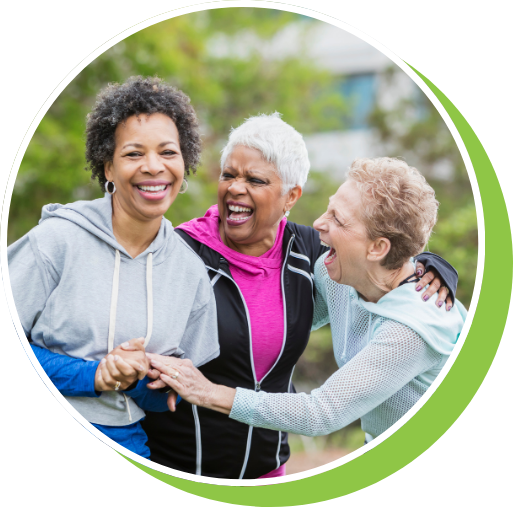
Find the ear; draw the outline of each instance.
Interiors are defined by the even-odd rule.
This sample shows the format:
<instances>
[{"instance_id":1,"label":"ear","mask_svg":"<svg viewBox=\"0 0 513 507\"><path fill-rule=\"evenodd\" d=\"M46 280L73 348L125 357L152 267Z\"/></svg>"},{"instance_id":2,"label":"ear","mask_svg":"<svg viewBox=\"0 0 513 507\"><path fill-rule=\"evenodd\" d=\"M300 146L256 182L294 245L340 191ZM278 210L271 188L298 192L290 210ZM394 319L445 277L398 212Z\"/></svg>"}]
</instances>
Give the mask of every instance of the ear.
<instances>
[{"instance_id":1,"label":"ear","mask_svg":"<svg viewBox=\"0 0 513 507\"><path fill-rule=\"evenodd\" d=\"M291 210L301 196L302 194L302 189L300 186L296 186L293 188L288 192L286 201L285 205L287 210Z\"/></svg>"},{"instance_id":2,"label":"ear","mask_svg":"<svg viewBox=\"0 0 513 507\"><path fill-rule=\"evenodd\" d=\"M113 180L112 167L112 161L109 161L104 163L104 172L105 176L108 181L112 181Z\"/></svg>"},{"instance_id":3,"label":"ear","mask_svg":"<svg viewBox=\"0 0 513 507\"><path fill-rule=\"evenodd\" d=\"M381 237L371 242L368 247L367 254L367 259L372 262L381 262L386 256L389 252L391 248L391 241L387 238Z\"/></svg>"}]
</instances>

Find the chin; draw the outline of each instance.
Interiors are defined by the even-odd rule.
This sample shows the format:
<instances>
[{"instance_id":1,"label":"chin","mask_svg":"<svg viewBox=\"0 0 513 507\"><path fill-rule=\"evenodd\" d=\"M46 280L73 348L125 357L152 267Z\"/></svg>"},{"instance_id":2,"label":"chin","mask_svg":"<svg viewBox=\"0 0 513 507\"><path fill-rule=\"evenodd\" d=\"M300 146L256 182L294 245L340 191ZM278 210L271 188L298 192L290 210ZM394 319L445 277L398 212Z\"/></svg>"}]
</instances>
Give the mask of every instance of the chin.
<instances>
[{"instance_id":1,"label":"chin","mask_svg":"<svg viewBox=\"0 0 513 507\"><path fill-rule=\"evenodd\" d=\"M140 210L141 214L145 216L149 219L155 219L163 216L168 210L170 206L160 203L159 205L151 206L147 206Z\"/></svg>"},{"instance_id":2,"label":"chin","mask_svg":"<svg viewBox=\"0 0 513 507\"><path fill-rule=\"evenodd\" d=\"M328 275L329 275L330 279L340 284L342 284L342 276L340 272L340 270L331 268L331 270L329 266L326 266Z\"/></svg>"}]
</instances>

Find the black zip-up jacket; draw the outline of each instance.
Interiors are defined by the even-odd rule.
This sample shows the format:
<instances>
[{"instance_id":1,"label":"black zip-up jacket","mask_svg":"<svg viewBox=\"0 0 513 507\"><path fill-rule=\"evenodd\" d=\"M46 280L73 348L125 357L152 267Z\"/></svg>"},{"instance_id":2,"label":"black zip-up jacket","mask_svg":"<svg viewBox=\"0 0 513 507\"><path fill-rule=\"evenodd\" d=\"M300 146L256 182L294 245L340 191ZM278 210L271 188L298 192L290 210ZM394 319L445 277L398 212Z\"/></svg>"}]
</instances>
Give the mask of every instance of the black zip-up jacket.
<instances>
[{"instance_id":1,"label":"black zip-up jacket","mask_svg":"<svg viewBox=\"0 0 513 507\"><path fill-rule=\"evenodd\" d=\"M288 222L284 231L283 241L284 261L281 274L282 293L285 313L283 347L277 362L259 384L255 379L252 355L249 316L243 296L231 275L228 263L219 253L191 238L183 231L175 229L203 260L209 273L216 298L220 347L219 357L201 367L202 372L211 382L232 387L241 387L278 393L292 390L291 380L293 369L308 343L313 316L313 269L316 261L327 249L320 244L319 233L312 228ZM183 400L177 406L176 412L148 413L142 424L148 436L152 460L166 466L193 474L223 478L257 478L275 469L287 461L290 455L286 433L251 427L233 420L224 414L191 405Z\"/></svg>"},{"instance_id":2,"label":"black zip-up jacket","mask_svg":"<svg viewBox=\"0 0 513 507\"><path fill-rule=\"evenodd\" d=\"M307 345L313 318L313 270L315 262L328 249L320 244L319 234L313 228L287 222L283 238L283 262L281 279L285 318L283 347L277 361L260 383L256 382L253 365L249 314L241 292L231 275L228 263L219 253L193 239L180 229L175 229L202 259L206 265L216 297L220 352L218 357L199 368L211 382L235 388L240 387L271 392L294 392L291 380L294 367ZM147 434L152 460L168 467L193 474L220 478L251 479L257 478L277 468L288 460L290 453L286 433L272 430L251 427L233 420L221 413L192 405L182 399L175 413L168 412L160 413L148 412L142 424ZM429 253L424 253L422 261L426 262ZM436 268L437 262L434 258L431 265Z\"/></svg>"}]
</instances>

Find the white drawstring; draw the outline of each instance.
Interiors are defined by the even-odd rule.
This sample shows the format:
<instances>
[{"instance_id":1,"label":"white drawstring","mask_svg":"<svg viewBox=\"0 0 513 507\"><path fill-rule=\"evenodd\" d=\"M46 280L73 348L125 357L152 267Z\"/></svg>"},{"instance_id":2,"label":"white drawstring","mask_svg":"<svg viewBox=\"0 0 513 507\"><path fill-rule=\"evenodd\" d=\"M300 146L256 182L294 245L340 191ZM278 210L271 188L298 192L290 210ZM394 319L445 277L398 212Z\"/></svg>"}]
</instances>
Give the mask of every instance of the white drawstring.
<instances>
[{"instance_id":1,"label":"white drawstring","mask_svg":"<svg viewBox=\"0 0 513 507\"><path fill-rule=\"evenodd\" d=\"M116 320L117 303L118 299L119 285L120 257L120 252L116 249L115 260L115 265L113 279L112 292L111 299L110 318L109 323L108 346L108 354L113 350Z\"/></svg>"},{"instance_id":2,"label":"white drawstring","mask_svg":"<svg viewBox=\"0 0 513 507\"><path fill-rule=\"evenodd\" d=\"M147 347L152 335L153 319L153 301L152 278L152 253L149 253L147 259L146 279L147 289L147 334L145 340L145 347Z\"/></svg>"},{"instance_id":3,"label":"white drawstring","mask_svg":"<svg viewBox=\"0 0 513 507\"><path fill-rule=\"evenodd\" d=\"M108 340L108 354L114 349L114 341L116 322L116 316L118 300L119 288L120 256L120 251L116 249L111 301ZM153 300L152 277L152 252L147 255L146 277L147 299L147 332L145 340L145 346L146 348L152 336L153 320ZM125 393L122 393L126 403L129 421L133 422L129 405L129 400Z\"/></svg>"}]
</instances>

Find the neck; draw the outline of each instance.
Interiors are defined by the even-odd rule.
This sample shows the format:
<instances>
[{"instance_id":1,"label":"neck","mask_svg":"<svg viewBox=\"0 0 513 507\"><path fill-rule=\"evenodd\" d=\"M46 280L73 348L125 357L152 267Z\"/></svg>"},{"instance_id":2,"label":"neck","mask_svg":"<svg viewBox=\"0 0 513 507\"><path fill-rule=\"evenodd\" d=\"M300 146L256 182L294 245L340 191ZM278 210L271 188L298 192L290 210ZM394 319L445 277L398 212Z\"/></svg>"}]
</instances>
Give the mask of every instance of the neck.
<instances>
[{"instance_id":1,"label":"neck","mask_svg":"<svg viewBox=\"0 0 513 507\"><path fill-rule=\"evenodd\" d=\"M156 237L160 228L162 216L153 219L145 220L138 220L131 216L123 210L122 206L113 197L112 202L112 224L114 236L118 242L128 253L133 259L146 250Z\"/></svg>"},{"instance_id":2,"label":"neck","mask_svg":"<svg viewBox=\"0 0 513 507\"><path fill-rule=\"evenodd\" d=\"M414 268L408 260L402 267L394 270L389 270L379 265L371 267L367 272L363 282L354 287L361 295L364 300L371 302L376 302L392 290L398 287L403 280L414 273Z\"/></svg>"},{"instance_id":3,"label":"neck","mask_svg":"<svg viewBox=\"0 0 513 507\"><path fill-rule=\"evenodd\" d=\"M240 253L251 256L258 257L264 254L272 248L276 238L279 222L270 230L270 233L262 240L252 243L245 244L232 241L227 237L221 223L219 227L219 231L222 242L231 249Z\"/></svg>"}]
</instances>

